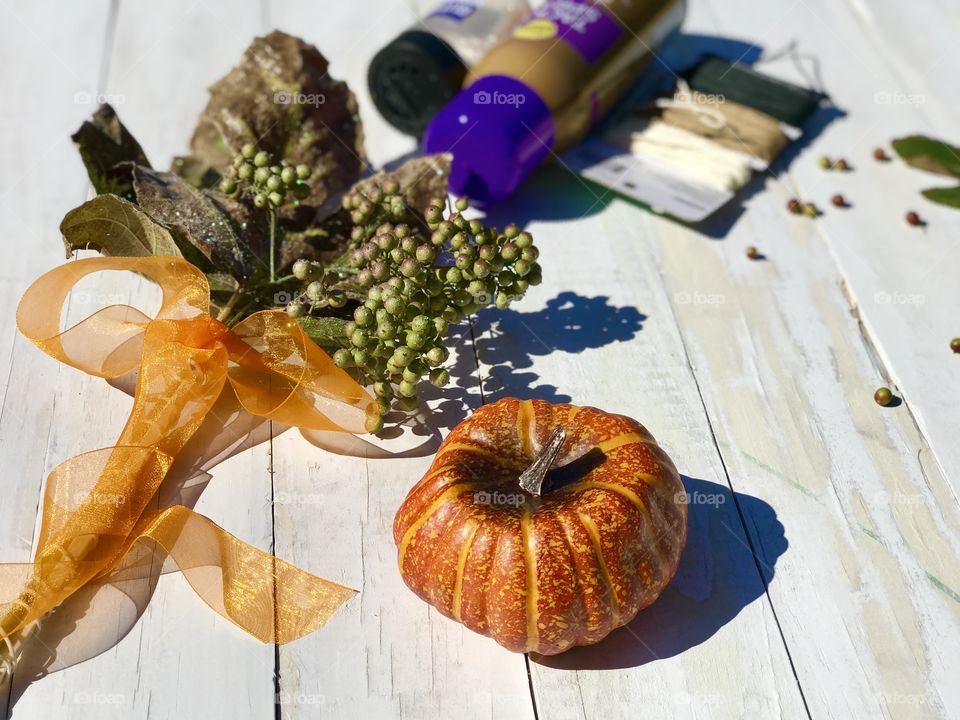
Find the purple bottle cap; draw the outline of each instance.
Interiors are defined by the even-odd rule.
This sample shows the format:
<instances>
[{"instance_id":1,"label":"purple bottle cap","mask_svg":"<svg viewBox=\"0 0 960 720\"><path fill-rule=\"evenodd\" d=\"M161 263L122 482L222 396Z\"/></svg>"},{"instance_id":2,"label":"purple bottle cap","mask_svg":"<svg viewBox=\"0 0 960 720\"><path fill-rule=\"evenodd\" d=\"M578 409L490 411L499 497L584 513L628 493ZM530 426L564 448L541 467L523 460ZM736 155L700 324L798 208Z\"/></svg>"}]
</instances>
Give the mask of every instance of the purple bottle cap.
<instances>
[{"instance_id":1,"label":"purple bottle cap","mask_svg":"<svg viewBox=\"0 0 960 720\"><path fill-rule=\"evenodd\" d=\"M541 97L527 85L511 77L492 75L480 78L453 98L433 119L427 129L423 140L424 152L429 154L449 152L454 155L448 187L453 194L465 196L478 205L492 204L508 197L550 152L555 133L551 112Z\"/></svg>"}]
</instances>

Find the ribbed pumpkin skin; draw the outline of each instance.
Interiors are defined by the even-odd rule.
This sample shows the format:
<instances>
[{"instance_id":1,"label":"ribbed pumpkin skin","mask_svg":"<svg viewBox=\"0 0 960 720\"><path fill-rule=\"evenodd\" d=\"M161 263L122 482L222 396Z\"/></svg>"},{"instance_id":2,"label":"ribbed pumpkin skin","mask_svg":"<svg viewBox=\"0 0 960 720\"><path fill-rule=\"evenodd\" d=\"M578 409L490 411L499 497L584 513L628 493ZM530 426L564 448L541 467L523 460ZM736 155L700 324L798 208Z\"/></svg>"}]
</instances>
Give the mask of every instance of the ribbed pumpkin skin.
<instances>
[{"instance_id":1,"label":"ribbed pumpkin skin","mask_svg":"<svg viewBox=\"0 0 960 720\"><path fill-rule=\"evenodd\" d=\"M514 651L552 655L576 645L594 644L656 599L675 573L686 538L686 497L676 468L642 425L627 417L604 413L594 408L508 398L483 407L451 431L439 450L429 471L410 492L396 514L394 529L400 572L408 587L440 612ZM554 466L560 478L538 498L521 491L517 479L560 423L568 436ZM477 492L504 493L497 505Z\"/></svg>"}]
</instances>

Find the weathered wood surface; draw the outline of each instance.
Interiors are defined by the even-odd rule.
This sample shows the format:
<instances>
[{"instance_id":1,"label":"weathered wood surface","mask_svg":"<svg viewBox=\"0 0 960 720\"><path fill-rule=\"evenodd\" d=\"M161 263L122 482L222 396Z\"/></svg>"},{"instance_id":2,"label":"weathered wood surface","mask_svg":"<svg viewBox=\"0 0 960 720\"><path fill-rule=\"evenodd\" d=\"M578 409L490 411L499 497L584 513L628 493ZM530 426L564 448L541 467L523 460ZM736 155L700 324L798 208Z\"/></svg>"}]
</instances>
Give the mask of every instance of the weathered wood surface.
<instances>
[{"instance_id":1,"label":"weathered wood surface","mask_svg":"<svg viewBox=\"0 0 960 720\"><path fill-rule=\"evenodd\" d=\"M478 405L509 394L598 406L641 419L675 459L691 496L690 542L676 580L657 604L599 645L540 662L513 654L441 617L406 591L395 569L392 514L430 458L367 460L326 454L290 431L218 465L197 507L246 541L361 591L322 631L279 649L258 644L206 609L179 576L163 577L146 614L114 650L29 685L13 706L12 717L279 717L716 718L948 718L960 715L953 659L960 647L959 364L946 347L957 325L960 213L930 205L916 194L937 179L869 158L873 147L913 130L948 135L958 126L958 12L947 0L918 4L813 1L758 6L745 0L703 0L690 9L687 32L736 38L775 50L796 39L802 53L817 56L826 88L843 114L760 182L719 242L651 215L555 167L543 169L496 218L524 220L541 246L546 282L505 313L485 311L451 338L456 360L453 386L429 396L441 434ZM208 2L1 5L0 60L19 71L1 74L4 163L0 184L0 224L10 250L0 272L0 352L4 360L0 452L9 480L0 516L0 560L29 559L38 499L45 473L73 454L111 443L130 405L126 395L48 359L15 334L16 300L33 277L62 260L56 225L87 193L86 179L68 136L90 111L89 97L109 94L158 167L185 147L208 84L233 64L252 36L276 26L316 43L358 95L371 165L379 167L415 149L375 114L365 87L366 66L373 53L413 16L399 3ZM107 302L156 303L154 292L135 281L106 277L77 290L67 314L74 319ZM816 221L790 216L782 209L791 195L814 200L827 212ZM882 410L871 401L874 388L889 381L905 402ZM855 172L824 174L814 162L820 154L847 157ZM914 208L930 222L924 230L908 229L902 215ZM794 78L799 69L782 59L770 70ZM834 211L827 201L837 191L854 207ZM768 256L762 263L743 256L750 243Z\"/></svg>"}]
</instances>

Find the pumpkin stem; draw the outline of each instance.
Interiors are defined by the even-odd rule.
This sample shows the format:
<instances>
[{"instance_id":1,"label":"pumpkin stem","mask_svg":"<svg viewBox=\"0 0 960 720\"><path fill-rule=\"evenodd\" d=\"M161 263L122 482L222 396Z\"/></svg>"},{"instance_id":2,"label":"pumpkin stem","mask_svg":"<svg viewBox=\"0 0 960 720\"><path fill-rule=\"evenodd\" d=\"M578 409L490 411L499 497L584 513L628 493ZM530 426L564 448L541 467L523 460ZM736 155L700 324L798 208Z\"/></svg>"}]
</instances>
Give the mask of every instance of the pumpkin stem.
<instances>
[{"instance_id":1,"label":"pumpkin stem","mask_svg":"<svg viewBox=\"0 0 960 720\"><path fill-rule=\"evenodd\" d=\"M566 439L566 432L562 426L557 425L548 440L534 458L531 464L519 477L519 484L522 489L536 496L541 496L541 487L547 473L555 461Z\"/></svg>"}]
</instances>

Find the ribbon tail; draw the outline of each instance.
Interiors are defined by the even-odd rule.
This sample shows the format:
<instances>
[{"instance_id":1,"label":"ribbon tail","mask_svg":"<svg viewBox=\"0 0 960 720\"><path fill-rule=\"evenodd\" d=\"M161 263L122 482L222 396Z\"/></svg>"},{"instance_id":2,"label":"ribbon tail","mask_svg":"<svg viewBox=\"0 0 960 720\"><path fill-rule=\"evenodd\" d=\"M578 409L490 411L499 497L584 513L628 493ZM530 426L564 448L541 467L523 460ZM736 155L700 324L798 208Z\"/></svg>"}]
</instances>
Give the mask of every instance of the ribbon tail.
<instances>
[{"instance_id":1,"label":"ribbon tail","mask_svg":"<svg viewBox=\"0 0 960 720\"><path fill-rule=\"evenodd\" d=\"M173 561L195 591L213 610L262 642L280 644L297 639L323 626L356 591L350 588L312 574L242 541L204 516L182 506L174 506L160 511L144 519L134 542L152 541ZM163 572L163 563L159 563L151 572Z\"/></svg>"}]
</instances>

